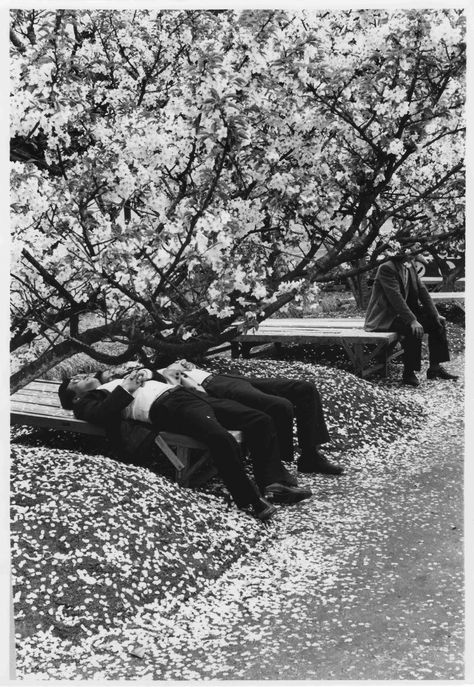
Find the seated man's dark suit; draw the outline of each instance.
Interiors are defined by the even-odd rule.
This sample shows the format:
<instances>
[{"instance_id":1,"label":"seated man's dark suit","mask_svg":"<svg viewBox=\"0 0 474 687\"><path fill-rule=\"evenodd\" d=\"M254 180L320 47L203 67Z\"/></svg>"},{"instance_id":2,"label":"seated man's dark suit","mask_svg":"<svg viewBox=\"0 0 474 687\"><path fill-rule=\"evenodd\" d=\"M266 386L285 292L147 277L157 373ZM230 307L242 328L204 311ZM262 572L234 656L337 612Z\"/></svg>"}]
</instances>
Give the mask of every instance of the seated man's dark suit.
<instances>
[{"instance_id":1,"label":"seated man's dark suit","mask_svg":"<svg viewBox=\"0 0 474 687\"><path fill-rule=\"evenodd\" d=\"M282 464L279 455L275 428L271 419L265 414L229 400L217 399L184 388L172 387L170 391L157 398L150 410L150 429L154 432L163 431L186 434L203 442L209 447L212 459L224 483L238 506L243 507L256 504L260 495L254 484L247 476L236 440L227 430L232 429L241 430L250 453L256 483L262 491L269 485L276 482L296 483L294 479ZM73 411L76 417L103 426L116 445L120 440L137 449L147 438L144 424L122 419L122 412L134 398L123 387L117 386L112 392L100 388L88 392L74 403ZM135 429L140 430L135 437Z\"/></svg>"},{"instance_id":2,"label":"seated man's dark suit","mask_svg":"<svg viewBox=\"0 0 474 687\"><path fill-rule=\"evenodd\" d=\"M445 327L427 289L422 283L412 264L399 259L387 261L378 268L366 313L364 328L368 331L394 331L403 335L404 360L405 370L419 371L421 367L422 340L413 334L410 325L417 320L428 335L428 343L430 364L436 364L450 360L449 351Z\"/></svg>"}]
</instances>

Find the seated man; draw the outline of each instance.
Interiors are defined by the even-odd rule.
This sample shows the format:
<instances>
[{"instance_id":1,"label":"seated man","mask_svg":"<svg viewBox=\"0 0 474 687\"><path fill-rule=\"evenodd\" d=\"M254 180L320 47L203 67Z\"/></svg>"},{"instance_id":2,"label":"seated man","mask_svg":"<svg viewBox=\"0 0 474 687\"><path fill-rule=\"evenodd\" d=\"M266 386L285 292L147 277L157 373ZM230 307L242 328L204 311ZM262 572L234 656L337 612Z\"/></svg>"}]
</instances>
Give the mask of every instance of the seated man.
<instances>
[{"instance_id":1,"label":"seated man","mask_svg":"<svg viewBox=\"0 0 474 687\"><path fill-rule=\"evenodd\" d=\"M194 364L186 360L181 360L160 371L171 383L187 386L198 384L210 395L219 398L231 399L263 412L271 417L276 428L280 453L282 460L292 462L294 457L293 428L293 419L295 415L299 445L301 454L297 462L299 472L341 475L343 468L330 462L320 451L320 445L330 440L326 425L320 396L314 384L305 381L282 378L267 378L245 377L236 375L212 374L205 370L197 368Z\"/></svg>"},{"instance_id":2,"label":"seated man","mask_svg":"<svg viewBox=\"0 0 474 687\"><path fill-rule=\"evenodd\" d=\"M284 467L280 460L274 427L269 417L237 403L206 397L186 389L169 385L160 374L137 368L121 379L110 379L110 375L106 373L79 375L63 381L58 391L62 407L73 410L76 417L105 427L109 436L117 436L122 432L133 431L134 424L122 422L128 420L150 424L155 431L166 431L186 434L206 444L210 450L211 457L223 481L238 507L250 509L257 518L264 521L273 515L275 508L266 498L282 503L294 503L311 496L310 489L298 486L296 480ZM246 475L238 444L227 429L240 429L251 454L253 471L258 489ZM109 380L104 383L98 377ZM259 488L265 497L260 497Z\"/></svg>"},{"instance_id":3,"label":"seated man","mask_svg":"<svg viewBox=\"0 0 474 687\"><path fill-rule=\"evenodd\" d=\"M402 380L403 384L417 387L420 383L415 371L420 371L423 333L428 333L429 365L427 372L427 379L441 379L454 380L458 377L448 372L440 363L450 360L444 317L440 315L428 291L419 278L412 260L406 258L405 254L401 253L378 267L366 314L364 328L368 331L394 331L403 335L402 344L404 351L404 367Z\"/></svg>"}]
</instances>

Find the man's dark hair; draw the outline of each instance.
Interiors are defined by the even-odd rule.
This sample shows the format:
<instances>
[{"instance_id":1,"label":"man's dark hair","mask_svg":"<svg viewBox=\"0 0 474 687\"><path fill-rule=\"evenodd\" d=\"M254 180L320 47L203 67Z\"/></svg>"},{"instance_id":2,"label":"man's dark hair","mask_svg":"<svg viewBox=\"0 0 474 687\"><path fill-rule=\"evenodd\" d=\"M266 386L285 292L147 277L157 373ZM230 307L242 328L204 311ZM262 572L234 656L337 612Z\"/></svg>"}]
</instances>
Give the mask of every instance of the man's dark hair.
<instances>
[{"instance_id":1,"label":"man's dark hair","mask_svg":"<svg viewBox=\"0 0 474 687\"><path fill-rule=\"evenodd\" d=\"M74 391L68 388L71 379L67 377L62 380L62 381L58 389L58 395L60 400L61 406L65 409L71 410L73 407L73 401L75 397Z\"/></svg>"}]
</instances>

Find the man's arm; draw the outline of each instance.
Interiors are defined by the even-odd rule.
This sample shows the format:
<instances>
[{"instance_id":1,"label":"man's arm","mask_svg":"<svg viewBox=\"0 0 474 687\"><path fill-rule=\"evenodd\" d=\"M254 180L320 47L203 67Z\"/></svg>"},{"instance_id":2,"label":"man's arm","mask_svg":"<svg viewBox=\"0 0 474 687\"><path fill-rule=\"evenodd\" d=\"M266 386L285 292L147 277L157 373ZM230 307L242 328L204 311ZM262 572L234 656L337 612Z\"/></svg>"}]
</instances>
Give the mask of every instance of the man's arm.
<instances>
[{"instance_id":1,"label":"man's arm","mask_svg":"<svg viewBox=\"0 0 474 687\"><path fill-rule=\"evenodd\" d=\"M189 377L187 373L176 367L171 366L170 368L164 368L160 371L164 380L169 384L176 386L180 385L185 388L190 389L204 393L206 393L205 389L199 384Z\"/></svg>"},{"instance_id":2,"label":"man's arm","mask_svg":"<svg viewBox=\"0 0 474 687\"><path fill-rule=\"evenodd\" d=\"M434 318L438 320L443 319L440 315L434 303L428 290L419 277L416 273L417 284L419 293L419 299L423 306Z\"/></svg>"},{"instance_id":3,"label":"man's arm","mask_svg":"<svg viewBox=\"0 0 474 687\"><path fill-rule=\"evenodd\" d=\"M128 406L133 399L133 396L121 386L117 386L112 392L101 390L94 390L87 393L81 398L76 401L74 405L74 415L78 418L98 425L105 426L115 421L120 421L122 410Z\"/></svg>"},{"instance_id":4,"label":"man's arm","mask_svg":"<svg viewBox=\"0 0 474 687\"><path fill-rule=\"evenodd\" d=\"M401 292L398 277L391 265L387 263L381 265L378 271L378 275L379 282L387 299L396 313L402 320L405 324L409 325L416 321L416 316L407 305L406 301Z\"/></svg>"},{"instance_id":5,"label":"man's arm","mask_svg":"<svg viewBox=\"0 0 474 687\"><path fill-rule=\"evenodd\" d=\"M88 392L74 403L74 414L79 418L95 424L106 425L120 420L122 410L130 404L133 400L132 394L141 386L146 382L145 369L139 369L129 373L111 393L105 390L98 389Z\"/></svg>"}]
</instances>

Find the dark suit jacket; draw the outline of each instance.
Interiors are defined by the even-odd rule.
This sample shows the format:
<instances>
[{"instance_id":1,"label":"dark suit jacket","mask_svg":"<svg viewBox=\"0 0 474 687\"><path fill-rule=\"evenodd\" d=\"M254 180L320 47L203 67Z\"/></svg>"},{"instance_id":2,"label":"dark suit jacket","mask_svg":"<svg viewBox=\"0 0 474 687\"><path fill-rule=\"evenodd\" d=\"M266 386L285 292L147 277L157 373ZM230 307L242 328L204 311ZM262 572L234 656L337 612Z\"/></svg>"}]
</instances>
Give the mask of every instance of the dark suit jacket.
<instances>
[{"instance_id":1,"label":"dark suit jacket","mask_svg":"<svg viewBox=\"0 0 474 687\"><path fill-rule=\"evenodd\" d=\"M395 318L400 317L404 324L409 325L417 319L416 315L407 304L408 286L408 274L401 260L388 261L380 266L377 271L370 299L367 308L364 328L368 331L389 331ZM429 293L420 280L414 268L410 267L414 295L420 307L428 314L438 318L438 313Z\"/></svg>"},{"instance_id":2,"label":"dark suit jacket","mask_svg":"<svg viewBox=\"0 0 474 687\"><path fill-rule=\"evenodd\" d=\"M151 425L135 421L122 419L121 411L132 401L133 397L119 385L112 392L102 389L93 390L87 393L80 399L75 402L73 410L75 417L104 427L114 449L122 458L140 461L151 453L157 432Z\"/></svg>"}]
</instances>

